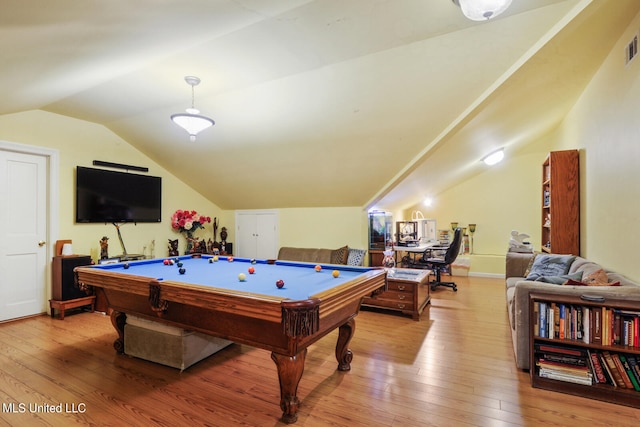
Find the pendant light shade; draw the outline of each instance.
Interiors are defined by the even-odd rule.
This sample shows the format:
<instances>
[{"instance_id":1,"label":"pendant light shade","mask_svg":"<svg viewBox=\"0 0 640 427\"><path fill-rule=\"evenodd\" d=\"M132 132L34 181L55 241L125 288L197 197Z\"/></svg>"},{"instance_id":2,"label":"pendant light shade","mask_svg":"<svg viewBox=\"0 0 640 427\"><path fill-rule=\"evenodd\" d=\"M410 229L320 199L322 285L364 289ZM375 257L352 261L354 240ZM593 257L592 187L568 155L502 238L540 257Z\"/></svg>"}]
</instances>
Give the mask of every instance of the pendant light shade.
<instances>
[{"instance_id":1,"label":"pendant light shade","mask_svg":"<svg viewBox=\"0 0 640 427\"><path fill-rule=\"evenodd\" d=\"M485 21L496 17L505 11L510 5L512 0L453 0L454 3L460 7L463 13L468 19L476 21Z\"/></svg>"},{"instance_id":2,"label":"pendant light shade","mask_svg":"<svg viewBox=\"0 0 640 427\"><path fill-rule=\"evenodd\" d=\"M215 124L213 120L203 115L199 115L200 111L194 108L194 87L200 83L200 78L193 76L186 76L185 81L191 86L192 92L192 103L191 108L186 109L186 113L178 113L171 115L171 120L179 126L186 130L188 132L191 141L195 141L197 134Z\"/></svg>"}]
</instances>

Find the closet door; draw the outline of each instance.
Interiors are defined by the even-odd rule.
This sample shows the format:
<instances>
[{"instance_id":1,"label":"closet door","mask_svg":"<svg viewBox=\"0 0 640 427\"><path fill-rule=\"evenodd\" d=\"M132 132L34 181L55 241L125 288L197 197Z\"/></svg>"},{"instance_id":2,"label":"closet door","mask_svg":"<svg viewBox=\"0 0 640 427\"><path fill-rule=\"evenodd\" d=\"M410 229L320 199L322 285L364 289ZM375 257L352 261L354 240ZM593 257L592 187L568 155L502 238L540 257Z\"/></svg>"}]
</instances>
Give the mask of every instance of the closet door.
<instances>
[{"instance_id":1,"label":"closet door","mask_svg":"<svg viewBox=\"0 0 640 427\"><path fill-rule=\"evenodd\" d=\"M278 251L278 215L276 211L238 211L236 214L236 246L235 248L236 256L244 258L269 259L276 259Z\"/></svg>"}]
</instances>

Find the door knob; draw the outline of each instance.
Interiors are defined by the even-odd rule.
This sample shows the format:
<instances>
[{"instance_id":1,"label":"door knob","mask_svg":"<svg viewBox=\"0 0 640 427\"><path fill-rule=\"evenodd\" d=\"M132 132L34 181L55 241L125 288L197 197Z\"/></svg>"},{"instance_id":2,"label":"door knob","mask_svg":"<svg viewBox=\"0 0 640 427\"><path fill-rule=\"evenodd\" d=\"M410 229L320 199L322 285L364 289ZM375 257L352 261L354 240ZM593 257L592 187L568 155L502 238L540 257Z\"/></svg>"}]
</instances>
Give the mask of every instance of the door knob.
<instances>
[{"instance_id":1,"label":"door knob","mask_svg":"<svg viewBox=\"0 0 640 427\"><path fill-rule=\"evenodd\" d=\"M38 242L39 247L40 246L41 247L45 245L46 243L45 241L41 240Z\"/></svg>"}]
</instances>

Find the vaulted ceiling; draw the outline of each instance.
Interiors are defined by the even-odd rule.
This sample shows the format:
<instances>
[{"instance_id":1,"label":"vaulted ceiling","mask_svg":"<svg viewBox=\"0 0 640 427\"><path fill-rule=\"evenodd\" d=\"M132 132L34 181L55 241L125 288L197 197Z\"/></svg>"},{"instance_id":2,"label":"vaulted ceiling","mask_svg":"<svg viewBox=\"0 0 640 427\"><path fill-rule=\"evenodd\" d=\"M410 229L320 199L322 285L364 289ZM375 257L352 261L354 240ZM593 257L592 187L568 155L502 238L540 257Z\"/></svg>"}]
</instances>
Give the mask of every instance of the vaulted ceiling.
<instances>
[{"instance_id":1,"label":"vaulted ceiling","mask_svg":"<svg viewBox=\"0 0 640 427\"><path fill-rule=\"evenodd\" d=\"M2 0L0 18L0 114L39 109L104 125L223 209L347 206L406 208L484 170L479 160L497 147L512 151L534 141L558 125L640 7L638 0L515 0L509 10L494 20L480 23L467 20L450 0L95 0L79 1ZM168 117L183 110L191 105L191 89L183 80L186 75L200 76L202 83L195 88L195 106L217 123L199 135L194 143Z\"/></svg>"}]
</instances>

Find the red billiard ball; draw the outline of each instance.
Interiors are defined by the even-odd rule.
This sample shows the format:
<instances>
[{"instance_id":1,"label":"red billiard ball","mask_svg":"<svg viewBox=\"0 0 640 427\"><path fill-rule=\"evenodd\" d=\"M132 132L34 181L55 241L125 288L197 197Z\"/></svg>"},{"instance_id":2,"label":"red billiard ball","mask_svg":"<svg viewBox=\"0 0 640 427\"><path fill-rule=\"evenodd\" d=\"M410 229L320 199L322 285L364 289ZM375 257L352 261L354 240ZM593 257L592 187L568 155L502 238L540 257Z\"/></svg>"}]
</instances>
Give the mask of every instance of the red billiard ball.
<instances>
[{"instance_id":1,"label":"red billiard ball","mask_svg":"<svg viewBox=\"0 0 640 427\"><path fill-rule=\"evenodd\" d=\"M248 268L248 272L251 274L254 274L255 272L255 268L251 266L251 267Z\"/></svg>"},{"instance_id":2,"label":"red billiard ball","mask_svg":"<svg viewBox=\"0 0 640 427\"><path fill-rule=\"evenodd\" d=\"M285 282L281 279L280 279L276 281L276 285L279 289L284 287Z\"/></svg>"},{"instance_id":3,"label":"red billiard ball","mask_svg":"<svg viewBox=\"0 0 640 427\"><path fill-rule=\"evenodd\" d=\"M323 268L319 265L316 265L314 268L316 272L320 272L322 269Z\"/></svg>"},{"instance_id":4,"label":"red billiard ball","mask_svg":"<svg viewBox=\"0 0 640 427\"><path fill-rule=\"evenodd\" d=\"M167 259L166 258L163 262L164 265L169 265L169 260Z\"/></svg>"}]
</instances>

